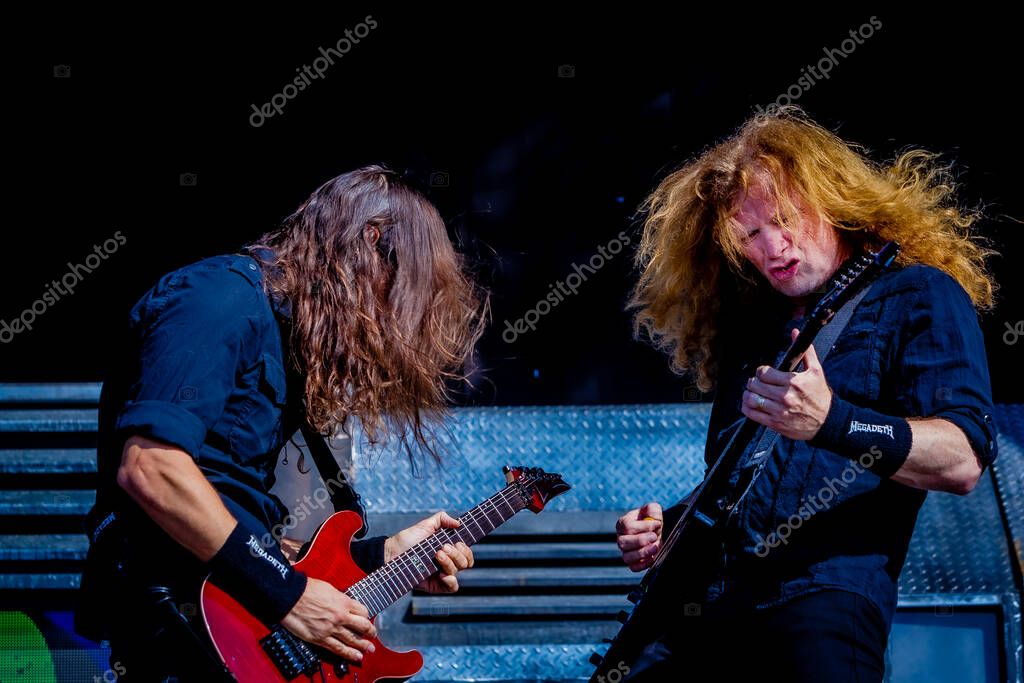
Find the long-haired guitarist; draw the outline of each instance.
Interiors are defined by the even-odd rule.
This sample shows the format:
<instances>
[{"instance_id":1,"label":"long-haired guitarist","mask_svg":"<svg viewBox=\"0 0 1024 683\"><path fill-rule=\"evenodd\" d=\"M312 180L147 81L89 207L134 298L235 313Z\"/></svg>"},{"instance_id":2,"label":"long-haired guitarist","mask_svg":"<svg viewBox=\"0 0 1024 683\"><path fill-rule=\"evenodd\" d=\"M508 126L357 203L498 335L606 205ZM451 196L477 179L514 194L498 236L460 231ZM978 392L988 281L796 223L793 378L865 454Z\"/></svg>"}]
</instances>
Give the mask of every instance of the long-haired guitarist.
<instances>
[{"instance_id":1,"label":"long-haired guitarist","mask_svg":"<svg viewBox=\"0 0 1024 683\"><path fill-rule=\"evenodd\" d=\"M919 509L928 490L967 495L997 454L986 353L976 311L992 308L996 286L984 263L991 254L972 230L980 213L957 207L949 169L935 164L935 155L921 150L906 151L889 165L878 164L793 106L755 115L732 136L665 178L646 201L643 237L638 257L642 272L632 296L637 328L670 355L673 371L693 374L700 390L716 389L704 457L710 466L744 416L780 433L764 468L727 520L717 557L697 559L716 562L715 581L700 590L705 600L676 607L677 618L629 669L628 680L681 680L702 670L720 680L746 680L773 674L786 681L880 681L897 597L897 583ZM771 368L846 261L891 239L903 247L898 262L875 281L823 363L811 346L796 373ZM623 561L634 571L649 569L666 533L681 516L685 501L666 510L653 501L622 516L616 525Z\"/></svg>"},{"instance_id":2,"label":"long-haired guitarist","mask_svg":"<svg viewBox=\"0 0 1024 683\"><path fill-rule=\"evenodd\" d=\"M305 420L322 434L330 434L357 418L368 439L404 438L411 458L416 445L438 458L429 431L445 413L454 384L467 379L465 369L486 316L486 295L472 283L436 209L396 173L372 165L335 177L318 188L282 225L237 253L207 258L165 275L132 309L117 358L103 386L100 409L98 499L91 516L91 544L76 622L81 633L111 641L111 665L121 681L211 681L223 674L196 613L199 587L208 571L252 613L269 624L279 622L301 638L351 660L361 659L375 633L365 607L324 581L308 578L290 566L302 542L275 534L290 511L270 492L279 451ZM457 520L442 511L392 537L367 538L352 545L353 558L367 573L439 529L457 526ZM460 543L437 552L438 572L420 586L435 593L457 590L456 572L474 564L471 549Z\"/></svg>"}]
</instances>

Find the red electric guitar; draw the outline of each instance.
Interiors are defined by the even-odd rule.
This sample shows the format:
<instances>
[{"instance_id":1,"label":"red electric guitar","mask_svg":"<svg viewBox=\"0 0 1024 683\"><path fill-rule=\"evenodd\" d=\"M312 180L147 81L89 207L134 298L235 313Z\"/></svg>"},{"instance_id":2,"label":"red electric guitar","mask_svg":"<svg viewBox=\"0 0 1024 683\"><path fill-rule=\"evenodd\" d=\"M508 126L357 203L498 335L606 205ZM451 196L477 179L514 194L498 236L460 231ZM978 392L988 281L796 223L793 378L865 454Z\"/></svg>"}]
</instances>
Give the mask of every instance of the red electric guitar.
<instances>
[{"instance_id":1,"label":"red electric guitar","mask_svg":"<svg viewBox=\"0 0 1024 683\"><path fill-rule=\"evenodd\" d=\"M507 487L460 517L461 527L441 530L402 553L369 575L364 574L352 560L348 551L350 541L362 524L358 514L346 511L334 513L317 532L307 553L294 567L311 577L326 581L367 607L371 619L439 569L433 557L442 544L462 542L473 545L524 508L539 514L548 501L571 488L558 474L549 474L538 468L504 467ZM210 636L223 662L240 683L328 682L371 683L380 679L404 680L416 674L423 666L423 656L417 651L395 652L373 639L375 650L358 663L347 662L326 650L303 641L279 624L270 629L208 578L201 589L201 609Z\"/></svg>"}]
</instances>

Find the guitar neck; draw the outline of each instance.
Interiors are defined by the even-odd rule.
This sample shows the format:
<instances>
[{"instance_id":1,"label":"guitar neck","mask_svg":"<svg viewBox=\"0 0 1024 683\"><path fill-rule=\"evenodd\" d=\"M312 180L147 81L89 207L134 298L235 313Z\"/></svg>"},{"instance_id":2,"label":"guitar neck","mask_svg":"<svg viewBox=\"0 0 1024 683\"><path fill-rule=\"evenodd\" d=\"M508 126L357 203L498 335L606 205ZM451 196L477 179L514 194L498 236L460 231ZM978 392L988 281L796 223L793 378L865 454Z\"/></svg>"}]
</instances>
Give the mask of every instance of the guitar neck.
<instances>
[{"instance_id":1,"label":"guitar neck","mask_svg":"<svg viewBox=\"0 0 1024 683\"><path fill-rule=\"evenodd\" d=\"M446 544L455 544L461 541L468 545L472 545L504 523L527 506L527 500L519 484L513 483L459 517L460 526L453 529L442 529L408 549L378 569L351 586L345 593L367 607L371 618L397 601L414 587L440 569L434 559L435 553Z\"/></svg>"},{"instance_id":2,"label":"guitar neck","mask_svg":"<svg viewBox=\"0 0 1024 683\"><path fill-rule=\"evenodd\" d=\"M835 276L835 285L825 297L817 304L795 340L791 343L774 369L784 372L792 372L797 369L800 359L840 308L856 295L881 269L888 266L895 258L898 248L895 242L889 242L872 258L861 254L860 263L843 273ZM663 542L651 569L645 577L643 582L653 582L658 571L705 498L704 491L714 481L720 481L723 472L726 476L736 464L747 446L752 442L761 426L749 418L744 417L741 424L707 473L703 482L695 493L693 500ZM715 521L705 516L706 523Z\"/></svg>"}]
</instances>

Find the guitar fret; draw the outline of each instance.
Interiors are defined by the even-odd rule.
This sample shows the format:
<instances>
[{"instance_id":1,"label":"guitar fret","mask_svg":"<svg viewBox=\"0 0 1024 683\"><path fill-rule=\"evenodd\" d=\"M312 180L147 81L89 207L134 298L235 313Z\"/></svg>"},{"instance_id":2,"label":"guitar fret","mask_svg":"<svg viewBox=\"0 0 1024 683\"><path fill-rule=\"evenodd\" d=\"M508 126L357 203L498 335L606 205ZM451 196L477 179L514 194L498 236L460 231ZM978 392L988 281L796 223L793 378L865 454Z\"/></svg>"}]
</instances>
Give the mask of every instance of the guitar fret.
<instances>
[{"instance_id":1,"label":"guitar fret","mask_svg":"<svg viewBox=\"0 0 1024 683\"><path fill-rule=\"evenodd\" d=\"M365 600L362 601L369 611L374 612L379 611L383 608L380 603L379 599L372 587L368 585L365 594Z\"/></svg>"},{"instance_id":2,"label":"guitar fret","mask_svg":"<svg viewBox=\"0 0 1024 683\"><path fill-rule=\"evenodd\" d=\"M459 518L460 526L453 529L442 529L404 551L391 561L362 579L349 589L348 594L366 607L372 617L396 602L410 590L437 571L439 567L434 556L445 544L455 544L460 541L468 545L473 545L525 507L517 487L513 483L468 511ZM483 519L491 526L488 530L482 523Z\"/></svg>"},{"instance_id":3,"label":"guitar fret","mask_svg":"<svg viewBox=\"0 0 1024 683\"><path fill-rule=\"evenodd\" d=\"M401 572L401 575L404 581L410 583L410 585L416 585L421 580L416 578L416 574L413 570L406 557L402 559L398 564L398 568Z\"/></svg>"},{"instance_id":4,"label":"guitar fret","mask_svg":"<svg viewBox=\"0 0 1024 683\"><path fill-rule=\"evenodd\" d=\"M490 524L491 524L492 530L496 529L498 525L502 523L501 516L494 503L492 499L487 499L491 507L491 512L486 513L487 519ZM495 522L492 514L496 515L498 522Z\"/></svg>"},{"instance_id":5,"label":"guitar fret","mask_svg":"<svg viewBox=\"0 0 1024 683\"><path fill-rule=\"evenodd\" d=\"M502 502L504 502L509 508L509 518L513 515L514 515L516 511L509 501L507 499L505 496L502 496Z\"/></svg>"},{"instance_id":6,"label":"guitar fret","mask_svg":"<svg viewBox=\"0 0 1024 683\"><path fill-rule=\"evenodd\" d=\"M369 582L369 596L374 607L378 611L382 610L385 606L382 597L379 593L378 579L375 578Z\"/></svg>"},{"instance_id":7,"label":"guitar fret","mask_svg":"<svg viewBox=\"0 0 1024 683\"><path fill-rule=\"evenodd\" d=\"M375 588L373 588L370 593L370 597L375 611L381 611L385 606L381 598L377 592Z\"/></svg>"},{"instance_id":8,"label":"guitar fret","mask_svg":"<svg viewBox=\"0 0 1024 683\"><path fill-rule=\"evenodd\" d=\"M393 591L392 582L391 584L392 578L390 575L393 569L387 565L385 565L381 583L381 589L383 592L383 596L386 602L390 603L398 597L394 593L398 591Z\"/></svg>"},{"instance_id":9,"label":"guitar fret","mask_svg":"<svg viewBox=\"0 0 1024 683\"><path fill-rule=\"evenodd\" d=\"M485 532L474 514L471 519L476 525L479 530L480 530L480 534L479 538L474 538L474 542L485 536L487 532Z\"/></svg>"}]
</instances>

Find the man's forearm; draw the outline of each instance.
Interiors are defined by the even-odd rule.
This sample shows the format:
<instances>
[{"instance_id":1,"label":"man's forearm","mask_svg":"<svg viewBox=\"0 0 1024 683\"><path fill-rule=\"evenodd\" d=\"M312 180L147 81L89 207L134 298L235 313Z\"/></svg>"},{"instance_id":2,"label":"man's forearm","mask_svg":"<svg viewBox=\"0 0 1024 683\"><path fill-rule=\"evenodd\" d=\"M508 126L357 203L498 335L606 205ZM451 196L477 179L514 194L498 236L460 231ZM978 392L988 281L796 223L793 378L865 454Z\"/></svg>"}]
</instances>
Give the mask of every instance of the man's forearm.
<instances>
[{"instance_id":1,"label":"man's forearm","mask_svg":"<svg viewBox=\"0 0 1024 683\"><path fill-rule=\"evenodd\" d=\"M118 483L154 521L176 541L204 562L208 562L223 545L235 526L236 521L188 453L176 447L139 436L132 436L126 441L117 478Z\"/></svg>"},{"instance_id":2,"label":"man's forearm","mask_svg":"<svg viewBox=\"0 0 1024 683\"><path fill-rule=\"evenodd\" d=\"M915 488L965 494L973 489L982 472L980 463L963 429L942 417L905 417L887 414L845 400L833 393L824 419L808 442L811 446L820 447L859 462L877 475Z\"/></svg>"},{"instance_id":3,"label":"man's forearm","mask_svg":"<svg viewBox=\"0 0 1024 683\"><path fill-rule=\"evenodd\" d=\"M909 422L913 439L911 449L905 463L891 478L900 483L919 489L966 493L973 489L982 472L980 463L965 435L959 427L941 418L910 418Z\"/></svg>"}]
</instances>

